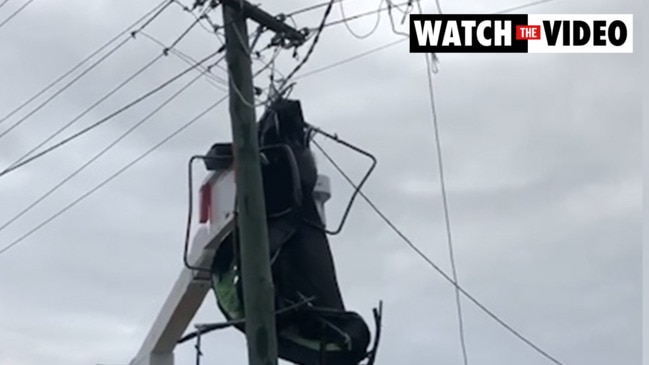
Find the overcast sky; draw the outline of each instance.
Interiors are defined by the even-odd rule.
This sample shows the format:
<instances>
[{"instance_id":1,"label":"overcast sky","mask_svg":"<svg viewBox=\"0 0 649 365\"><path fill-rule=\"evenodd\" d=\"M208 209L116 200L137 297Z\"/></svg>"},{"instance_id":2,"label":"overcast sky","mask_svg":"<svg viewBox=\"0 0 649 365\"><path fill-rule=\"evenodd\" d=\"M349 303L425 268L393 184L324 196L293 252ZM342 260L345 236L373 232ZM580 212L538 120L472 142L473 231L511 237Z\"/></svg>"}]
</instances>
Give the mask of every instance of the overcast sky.
<instances>
[{"instance_id":1,"label":"overcast sky","mask_svg":"<svg viewBox=\"0 0 649 365\"><path fill-rule=\"evenodd\" d=\"M557 0L520 11L532 13L633 13L636 17L636 52L631 55L510 55L442 54L434 82L459 280L465 289L516 329L567 365L635 365L641 362L641 210L642 182L640 1ZM226 102L111 183L0 256L0 365L53 365L126 364L136 354L182 266L182 243L187 205L186 162L191 155L205 152L213 142L231 139ZM364 191L437 264L450 273L424 56L409 53L406 41L395 46L299 80L292 96L301 100L307 120L375 154L380 162ZM330 239L346 304L372 324L371 308L384 299L384 332L377 364L462 364L453 287L417 256L359 199L342 234ZM0 117L5 115L153 7L158 1L38 0L0 30ZM150 148L222 96L225 92L202 80L103 157L17 221L0 231L1 249ZM6 167L160 53L161 47L140 35L40 111L0 139L0 169ZM106 146L190 79L192 75L74 142L0 179L0 227ZM550 363L465 300L464 311L470 365L541 365ZM384 14L376 32L366 39L355 39L342 24L327 28L303 74L399 39ZM89 125L183 70L187 65L170 54L64 132L63 136ZM207 335L203 345L205 364L245 364L245 337L233 329ZM174 5L145 30L168 45L194 20ZM352 191L326 160L318 155L320 170L333 179L333 197L327 205L327 220L336 224ZM520 0L441 2L446 13L488 13L524 3ZM219 47L219 40L198 26L177 47L198 59ZM369 163L333 143L322 143L357 180ZM195 321L219 322L222 318L210 293ZM318 1L261 2L270 13L288 12ZM378 1L345 1L347 16L375 9ZM294 17L300 27L318 25L323 8ZM349 24L357 34L371 30L376 18L369 16ZM192 343L177 349L177 365L194 361ZM286 74L296 63L287 50L276 67ZM0 133L38 104L34 103L0 125ZM1 21L25 0L11 0L0 11ZM426 1L425 11L434 12L434 2ZM331 20L342 17L337 4ZM268 78L260 78L256 85L266 87ZM213 18L220 23L220 9Z\"/></svg>"}]
</instances>

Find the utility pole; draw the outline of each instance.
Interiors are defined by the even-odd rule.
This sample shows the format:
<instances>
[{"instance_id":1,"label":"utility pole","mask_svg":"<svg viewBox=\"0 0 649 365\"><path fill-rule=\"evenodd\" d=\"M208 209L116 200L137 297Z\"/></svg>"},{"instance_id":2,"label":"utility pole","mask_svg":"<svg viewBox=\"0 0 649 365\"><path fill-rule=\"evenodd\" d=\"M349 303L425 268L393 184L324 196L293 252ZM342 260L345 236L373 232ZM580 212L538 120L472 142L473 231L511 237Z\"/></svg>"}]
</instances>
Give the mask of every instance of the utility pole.
<instances>
[{"instance_id":1,"label":"utility pole","mask_svg":"<svg viewBox=\"0 0 649 365\"><path fill-rule=\"evenodd\" d=\"M236 174L238 225L241 259L241 272L245 310L249 365L277 365L277 345L275 321L274 294L270 265L268 237L257 134L252 66L246 20L250 18L266 28L274 31L283 37L297 41L304 41L304 35L259 8L241 0L222 0L226 49L226 58L229 76L229 107L233 138L234 170Z\"/></svg>"}]
</instances>

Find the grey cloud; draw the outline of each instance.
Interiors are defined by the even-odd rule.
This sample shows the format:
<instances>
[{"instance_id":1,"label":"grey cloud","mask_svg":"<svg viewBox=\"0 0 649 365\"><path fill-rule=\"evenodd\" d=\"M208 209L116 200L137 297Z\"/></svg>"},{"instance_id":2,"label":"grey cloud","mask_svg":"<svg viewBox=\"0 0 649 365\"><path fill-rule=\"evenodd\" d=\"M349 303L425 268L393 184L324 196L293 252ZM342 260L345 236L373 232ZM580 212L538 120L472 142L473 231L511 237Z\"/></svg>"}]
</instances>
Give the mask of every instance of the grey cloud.
<instances>
[{"instance_id":1,"label":"grey cloud","mask_svg":"<svg viewBox=\"0 0 649 365\"><path fill-rule=\"evenodd\" d=\"M460 280L464 287L512 325L568 364L634 364L640 362L640 113L639 54L629 56L575 55L463 56L441 55L440 73L434 77ZM0 258L0 362L11 364L51 364L126 363L135 354L181 267L182 240L187 206L186 161L191 154L204 152L213 141L230 139L226 102L207 117L102 190ZM444 232L423 57L409 54L404 44L301 80L295 90L310 121L376 154L380 162L365 191L446 273L451 271ZM340 281L349 306L371 320L370 309L380 298L385 300L385 329L379 363L460 363L453 288L416 256L359 199L342 234L331 239ZM39 2L0 33L2 81L0 109L9 110L152 6L151 2L129 4L128 19L122 7L100 2L59 5ZM203 81L50 199L0 235L0 244L8 243L145 150L223 94ZM158 53L159 48L144 38L139 39L0 143L0 161L4 167ZM181 83L71 145L0 180L0 223L4 222L108 143L177 88ZM501 364L548 364L544 360L463 299L470 363ZM366 41L355 41L341 25L324 36L305 73L392 40L385 17L379 33ZM73 131L100 118L187 66L171 56L86 118ZM245 362L244 336L229 329L205 338L205 361ZM532 10L540 12L637 12L637 3L556 2ZM321 155L318 166L333 179L334 196L328 204L328 221L335 224L352 190ZM174 9L149 32L168 43L192 21ZM328 150L357 181L368 162L325 140ZM219 43L199 29L180 46L198 59ZM464 4L447 4L446 9L490 11L512 3L485 4L475 1ZM221 317L210 295L195 321L218 321ZM193 347L189 343L178 349L177 363L193 361ZM270 11L301 7L302 3L264 4ZM297 18L303 24L316 24L319 12ZM278 65L285 72L295 64L288 54ZM368 29L373 19L366 19L357 29ZM202 178L201 168L196 169L197 182Z\"/></svg>"}]
</instances>

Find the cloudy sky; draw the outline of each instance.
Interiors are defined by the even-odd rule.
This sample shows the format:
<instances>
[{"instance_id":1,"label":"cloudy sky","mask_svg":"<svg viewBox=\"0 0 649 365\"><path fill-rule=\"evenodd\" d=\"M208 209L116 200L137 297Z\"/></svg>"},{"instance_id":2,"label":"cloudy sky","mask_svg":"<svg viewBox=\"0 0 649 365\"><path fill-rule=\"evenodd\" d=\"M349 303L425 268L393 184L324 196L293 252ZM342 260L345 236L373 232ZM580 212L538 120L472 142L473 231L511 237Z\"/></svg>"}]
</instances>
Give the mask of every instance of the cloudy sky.
<instances>
[{"instance_id":1,"label":"cloudy sky","mask_svg":"<svg viewBox=\"0 0 649 365\"><path fill-rule=\"evenodd\" d=\"M534 13L633 13L636 17L635 55L442 55L434 81L457 266L461 285L492 311L566 365L640 364L641 358L641 162L640 1L556 0L520 11ZM0 365L52 365L127 364L137 352L182 266L182 242L187 206L186 160L193 154L204 152L212 143L231 139L226 102L119 177L0 256ZM409 53L406 41L378 52L300 79L292 95L302 101L307 120L375 154L380 162L364 191L437 265L450 273L424 56ZM341 286L349 308L362 314L371 324L371 308L384 299L384 334L377 364L462 364L453 288L399 239L361 199L357 201L344 232L331 239ZM152 8L159 1L37 0L0 30L0 118L8 113ZM202 79L97 161L19 219L0 231L0 248L10 244L143 153L222 96L224 91ZM161 46L140 35L0 140L0 168L6 167L70 121L161 52ZM0 227L103 149L191 79L192 73L155 96L64 147L0 179ZM464 310L469 363L488 365L541 365L550 363L466 300ZM344 25L328 27L302 73L317 70L399 39L384 14L374 35L357 40ZM188 67L182 60L170 54L60 134L60 138L88 126ZM244 337L234 330L225 330L204 339L204 363L243 364L246 358ZM192 16L174 4L144 31L168 45L193 22ZM337 222L352 190L323 157L319 157L320 170L333 179L333 197L327 205L328 221ZM520 0L441 2L446 13L489 13L524 3ZM200 59L220 46L218 38L197 26L177 47ZM353 177L361 178L368 162L333 143L322 143ZM289 12L318 2L283 1L262 3L270 13ZM195 320L214 323L222 318L210 294ZM376 9L378 2L345 1L346 16ZM0 132L22 119L54 90L0 124ZM294 17L300 27L318 25L323 8ZM377 18L370 15L348 25L361 35L371 30ZM286 73L296 64L288 50L278 59L277 70ZM177 349L177 364L194 361L191 343ZM25 1L11 0L0 9L0 21ZM335 6L331 20L341 18L341 7ZM425 11L435 12L434 2L426 1ZM266 87L268 77L260 77L256 85ZM213 18L220 23L220 9Z\"/></svg>"}]
</instances>

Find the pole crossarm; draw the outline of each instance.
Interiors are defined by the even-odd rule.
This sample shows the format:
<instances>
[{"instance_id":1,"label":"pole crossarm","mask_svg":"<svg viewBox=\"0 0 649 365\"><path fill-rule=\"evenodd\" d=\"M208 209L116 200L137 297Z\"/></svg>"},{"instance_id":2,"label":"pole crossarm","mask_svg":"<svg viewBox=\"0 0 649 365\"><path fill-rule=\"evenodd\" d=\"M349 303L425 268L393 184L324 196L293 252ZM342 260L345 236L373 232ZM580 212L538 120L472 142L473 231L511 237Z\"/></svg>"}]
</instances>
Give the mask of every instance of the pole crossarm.
<instances>
[{"instance_id":1,"label":"pole crossarm","mask_svg":"<svg viewBox=\"0 0 649 365\"><path fill-rule=\"evenodd\" d=\"M248 18L282 36L298 44L298 45L304 43L306 39L306 34L303 33L285 23L277 17L270 14L258 7L253 5L247 1L235 0L222 0L223 5L232 8L238 12L242 13L245 18Z\"/></svg>"}]
</instances>

